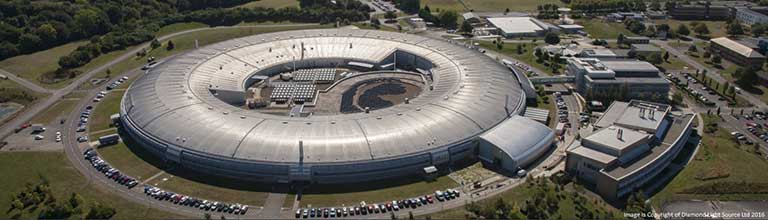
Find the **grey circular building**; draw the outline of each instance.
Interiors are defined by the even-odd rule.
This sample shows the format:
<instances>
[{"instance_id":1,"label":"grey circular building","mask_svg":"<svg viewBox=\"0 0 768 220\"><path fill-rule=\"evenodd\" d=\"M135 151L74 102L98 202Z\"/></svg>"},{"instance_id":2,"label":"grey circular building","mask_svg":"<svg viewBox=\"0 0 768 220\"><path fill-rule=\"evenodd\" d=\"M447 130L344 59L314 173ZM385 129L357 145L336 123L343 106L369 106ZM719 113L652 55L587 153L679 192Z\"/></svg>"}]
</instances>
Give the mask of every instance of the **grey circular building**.
<instances>
[{"instance_id":1,"label":"grey circular building","mask_svg":"<svg viewBox=\"0 0 768 220\"><path fill-rule=\"evenodd\" d=\"M476 155L478 136L524 110L525 98L517 79L507 68L475 50L449 42L412 35L369 30L326 29L282 32L256 35L227 41L196 49L157 65L132 84L123 98L120 111L123 130L149 151L166 160L200 172L254 181L275 182L303 181L321 183L338 183L368 181L424 173L424 167L444 165ZM405 81L413 91L401 101L392 101L394 96L347 92L367 88L365 82L391 82L386 80ZM387 84L382 89L369 91L395 91ZM259 102L267 106L254 108L249 104ZM389 103L378 107L369 103ZM316 84L325 79L327 85Z\"/></svg>"}]
</instances>

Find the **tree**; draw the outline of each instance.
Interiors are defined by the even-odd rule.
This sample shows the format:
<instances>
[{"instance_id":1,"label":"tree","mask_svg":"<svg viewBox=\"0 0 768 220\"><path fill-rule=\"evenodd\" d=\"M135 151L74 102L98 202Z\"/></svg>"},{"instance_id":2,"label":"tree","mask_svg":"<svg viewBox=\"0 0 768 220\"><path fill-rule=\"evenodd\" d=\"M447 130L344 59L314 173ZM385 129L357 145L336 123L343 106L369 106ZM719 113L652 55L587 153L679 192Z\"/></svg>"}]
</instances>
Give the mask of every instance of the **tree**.
<instances>
[{"instance_id":1,"label":"tree","mask_svg":"<svg viewBox=\"0 0 768 220\"><path fill-rule=\"evenodd\" d=\"M30 52L35 51L39 48L40 48L42 42L40 38L36 35L28 33L29 34L23 34L19 40L20 44L19 48L22 52L26 53Z\"/></svg>"},{"instance_id":2,"label":"tree","mask_svg":"<svg viewBox=\"0 0 768 220\"><path fill-rule=\"evenodd\" d=\"M412 211L409 211L408 214L408 219L410 220L414 220L415 219L413 214Z\"/></svg>"},{"instance_id":3,"label":"tree","mask_svg":"<svg viewBox=\"0 0 768 220\"><path fill-rule=\"evenodd\" d=\"M544 37L545 37L544 41L548 44L557 44L560 42L560 38L559 38L558 34L557 34L553 32L547 32Z\"/></svg>"},{"instance_id":4,"label":"tree","mask_svg":"<svg viewBox=\"0 0 768 220\"><path fill-rule=\"evenodd\" d=\"M663 61L663 60L660 54L656 53L653 53L647 57L647 61L650 63L657 65L662 63Z\"/></svg>"},{"instance_id":5,"label":"tree","mask_svg":"<svg viewBox=\"0 0 768 220\"><path fill-rule=\"evenodd\" d=\"M517 47L517 53L518 55L522 55L524 53L524 49L522 44L518 44Z\"/></svg>"},{"instance_id":6,"label":"tree","mask_svg":"<svg viewBox=\"0 0 768 220\"><path fill-rule=\"evenodd\" d=\"M691 44L693 45L689 46L688 51L694 53L698 52L698 50L696 46L696 45Z\"/></svg>"},{"instance_id":7,"label":"tree","mask_svg":"<svg viewBox=\"0 0 768 220\"><path fill-rule=\"evenodd\" d=\"M418 12L420 8L420 0L400 0L400 2L398 5L401 10L409 14L413 14Z\"/></svg>"},{"instance_id":8,"label":"tree","mask_svg":"<svg viewBox=\"0 0 768 220\"><path fill-rule=\"evenodd\" d=\"M683 102L683 96L678 92L674 92L672 98L672 103L675 105L681 105Z\"/></svg>"},{"instance_id":9,"label":"tree","mask_svg":"<svg viewBox=\"0 0 768 220\"><path fill-rule=\"evenodd\" d=\"M680 24L677 29L676 32L678 34L682 36L688 36L690 33L690 31L687 25L683 24Z\"/></svg>"},{"instance_id":10,"label":"tree","mask_svg":"<svg viewBox=\"0 0 768 220\"><path fill-rule=\"evenodd\" d=\"M74 21L77 28L76 31L82 36L92 36L96 34L106 33L110 29L108 19L104 13L100 10L96 8L85 8L77 12L74 17Z\"/></svg>"},{"instance_id":11,"label":"tree","mask_svg":"<svg viewBox=\"0 0 768 220\"><path fill-rule=\"evenodd\" d=\"M48 45L55 45L57 42L58 33L56 29L51 24L47 23L46 23L37 28L34 32L37 36L39 36L42 41L43 44L47 46Z\"/></svg>"},{"instance_id":12,"label":"tree","mask_svg":"<svg viewBox=\"0 0 768 220\"><path fill-rule=\"evenodd\" d=\"M657 30L662 32L666 32L668 33L671 29L671 27L667 24L661 24L657 26Z\"/></svg>"},{"instance_id":13,"label":"tree","mask_svg":"<svg viewBox=\"0 0 768 220\"><path fill-rule=\"evenodd\" d=\"M715 55L714 57L713 55L711 59L712 63L716 64L720 64L722 60L723 59L719 56Z\"/></svg>"},{"instance_id":14,"label":"tree","mask_svg":"<svg viewBox=\"0 0 768 220\"><path fill-rule=\"evenodd\" d=\"M729 82L725 82L722 90L724 94L727 94L730 88L730 84Z\"/></svg>"},{"instance_id":15,"label":"tree","mask_svg":"<svg viewBox=\"0 0 768 220\"><path fill-rule=\"evenodd\" d=\"M161 44L157 39L153 39L150 44L151 48L154 49L155 49L161 46Z\"/></svg>"},{"instance_id":16,"label":"tree","mask_svg":"<svg viewBox=\"0 0 768 220\"><path fill-rule=\"evenodd\" d=\"M734 75L737 79L735 83L744 88L749 88L753 86L758 80L758 76L756 72L757 71L750 67L746 67L742 68L740 67L734 74Z\"/></svg>"},{"instance_id":17,"label":"tree","mask_svg":"<svg viewBox=\"0 0 768 220\"><path fill-rule=\"evenodd\" d=\"M731 23L727 25L727 34L731 36L741 35L744 34L744 31L741 24L737 22L731 22Z\"/></svg>"},{"instance_id":18,"label":"tree","mask_svg":"<svg viewBox=\"0 0 768 220\"><path fill-rule=\"evenodd\" d=\"M623 33L619 33L619 34L617 38L617 44L619 45L623 45L624 43L625 37Z\"/></svg>"},{"instance_id":19,"label":"tree","mask_svg":"<svg viewBox=\"0 0 768 220\"><path fill-rule=\"evenodd\" d=\"M505 15L509 13L510 11L510 9L508 8L506 8L504 14Z\"/></svg>"},{"instance_id":20,"label":"tree","mask_svg":"<svg viewBox=\"0 0 768 220\"><path fill-rule=\"evenodd\" d=\"M472 34L473 28L473 26L466 20L465 19L462 23L460 30L460 32L462 32L466 34Z\"/></svg>"},{"instance_id":21,"label":"tree","mask_svg":"<svg viewBox=\"0 0 768 220\"><path fill-rule=\"evenodd\" d=\"M108 219L115 215L116 213L115 209L112 207L96 202L91 206L91 207L86 217L88 219Z\"/></svg>"},{"instance_id":22,"label":"tree","mask_svg":"<svg viewBox=\"0 0 768 220\"><path fill-rule=\"evenodd\" d=\"M167 50L173 50L175 47L174 43L170 40L169 40L166 47Z\"/></svg>"},{"instance_id":23,"label":"tree","mask_svg":"<svg viewBox=\"0 0 768 220\"><path fill-rule=\"evenodd\" d=\"M664 61L668 62L668 60L670 56L668 51L665 51L664 55L663 56Z\"/></svg>"},{"instance_id":24,"label":"tree","mask_svg":"<svg viewBox=\"0 0 768 220\"><path fill-rule=\"evenodd\" d=\"M762 24L756 23L751 26L751 32L754 37L758 37L766 33L766 26Z\"/></svg>"},{"instance_id":25,"label":"tree","mask_svg":"<svg viewBox=\"0 0 768 220\"><path fill-rule=\"evenodd\" d=\"M699 23L695 26L694 30L697 34L699 36L704 36L709 34L710 32L706 24L704 23Z\"/></svg>"},{"instance_id":26,"label":"tree","mask_svg":"<svg viewBox=\"0 0 768 220\"><path fill-rule=\"evenodd\" d=\"M397 18L397 16L394 11L387 11L384 16L385 19L391 20Z\"/></svg>"},{"instance_id":27,"label":"tree","mask_svg":"<svg viewBox=\"0 0 768 220\"><path fill-rule=\"evenodd\" d=\"M395 220L397 220L398 219L396 215L395 216L394 212L390 212L390 219Z\"/></svg>"},{"instance_id":28,"label":"tree","mask_svg":"<svg viewBox=\"0 0 768 220\"><path fill-rule=\"evenodd\" d=\"M439 15L439 19L441 26L447 29L456 29L457 25L458 14L454 11L442 11Z\"/></svg>"}]
</instances>

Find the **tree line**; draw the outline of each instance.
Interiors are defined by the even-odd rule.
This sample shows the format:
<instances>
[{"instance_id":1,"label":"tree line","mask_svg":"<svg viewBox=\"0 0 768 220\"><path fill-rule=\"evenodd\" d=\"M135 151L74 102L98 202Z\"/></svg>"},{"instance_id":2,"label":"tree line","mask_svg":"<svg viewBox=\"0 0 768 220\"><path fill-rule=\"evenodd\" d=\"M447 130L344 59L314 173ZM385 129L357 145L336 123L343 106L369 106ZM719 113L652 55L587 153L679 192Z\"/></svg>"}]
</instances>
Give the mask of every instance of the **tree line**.
<instances>
[{"instance_id":1,"label":"tree line","mask_svg":"<svg viewBox=\"0 0 768 220\"><path fill-rule=\"evenodd\" d=\"M570 6L574 13L574 14L581 13L609 13L623 11L645 11L647 7L644 0L605 0L601 1L587 0L570 0Z\"/></svg>"},{"instance_id":2,"label":"tree line","mask_svg":"<svg viewBox=\"0 0 768 220\"><path fill-rule=\"evenodd\" d=\"M36 210L40 211L37 217L39 219L66 219L74 216L83 215L87 219L108 219L115 215L117 211L113 207L95 202L87 206L84 198L80 195L76 193L72 193L68 198L60 200L55 197L48 180L43 178L38 184L27 183L23 190L11 194L10 208L7 213L15 213L16 218L20 217L25 211L32 212Z\"/></svg>"},{"instance_id":3,"label":"tree line","mask_svg":"<svg viewBox=\"0 0 768 220\"><path fill-rule=\"evenodd\" d=\"M226 8L244 3L250 0L181 0L175 1L153 0L129 0L119 1L96 0L88 2L82 1L44 1L14 0L0 2L0 38L4 39L0 46L0 59L35 52L78 40L89 39L89 42L59 60L59 66L66 69L82 66L101 54L123 49L127 47L152 40L156 31L163 26L180 22L200 22L211 26L232 25L242 22L263 21L281 21L329 23L339 19L354 21L367 20L370 9L367 5L351 0L337 0L335 4L328 0L299 1L303 8L288 7L279 9L265 8Z\"/></svg>"}]
</instances>

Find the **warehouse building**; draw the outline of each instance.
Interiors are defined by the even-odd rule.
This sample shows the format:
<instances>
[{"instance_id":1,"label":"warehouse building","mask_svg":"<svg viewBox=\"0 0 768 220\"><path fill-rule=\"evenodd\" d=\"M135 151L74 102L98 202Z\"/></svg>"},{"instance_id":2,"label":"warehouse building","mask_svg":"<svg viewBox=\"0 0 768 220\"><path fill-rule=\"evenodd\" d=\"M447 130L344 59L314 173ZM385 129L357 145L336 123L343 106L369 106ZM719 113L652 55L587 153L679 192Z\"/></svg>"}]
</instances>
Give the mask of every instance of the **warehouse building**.
<instances>
[{"instance_id":1,"label":"warehouse building","mask_svg":"<svg viewBox=\"0 0 768 220\"><path fill-rule=\"evenodd\" d=\"M671 107L663 104L634 100L628 102L614 102L598 120L594 125L591 132L569 146L566 152L566 172L578 179L586 186L592 189L608 201L618 201L641 189L658 187L654 185L674 175L665 175L663 171L670 171L674 173L682 168L668 166L687 142L692 130L693 114L675 115L670 112Z\"/></svg>"},{"instance_id":2,"label":"warehouse building","mask_svg":"<svg viewBox=\"0 0 768 220\"><path fill-rule=\"evenodd\" d=\"M500 35L506 38L520 37L531 36L540 36L549 31L553 31L558 29L556 26L546 23L535 18L529 17L493 17L487 19L493 26L497 28Z\"/></svg>"},{"instance_id":3,"label":"warehouse building","mask_svg":"<svg viewBox=\"0 0 768 220\"><path fill-rule=\"evenodd\" d=\"M598 58L573 58L568 58L568 64L566 68L566 74L575 77L576 91L590 99L607 94L619 94L629 99L658 100L665 100L670 90L670 85L657 68L648 62L635 60L623 59L607 59L603 60Z\"/></svg>"},{"instance_id":4,"label":"warehouse building","mask_svg":"<svg viewBox=\"0 0 768 220\"><path fill-rule=\"evenodd\" d=\"M743 66L750 66L756 69L762 69L763 64L765 63L766 57L748 46L736 41L730 39L726 37L717 38L711 39L709 49L711 53L717 55L738 65Z\"/></svg>"}]
</instances>

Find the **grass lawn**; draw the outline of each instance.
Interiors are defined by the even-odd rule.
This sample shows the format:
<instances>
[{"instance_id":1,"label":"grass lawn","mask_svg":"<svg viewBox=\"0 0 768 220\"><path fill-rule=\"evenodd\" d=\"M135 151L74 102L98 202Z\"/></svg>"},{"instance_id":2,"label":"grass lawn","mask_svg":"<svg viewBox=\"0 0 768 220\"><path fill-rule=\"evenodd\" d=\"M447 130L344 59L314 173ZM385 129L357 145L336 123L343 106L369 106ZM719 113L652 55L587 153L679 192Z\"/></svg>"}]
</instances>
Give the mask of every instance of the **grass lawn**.
<instances>
[{"instance_id":1,"label":"grass lawn","mask_svg":"<svg viewBox=\"0 0 768 220\"><path fill-rule=\"evenodd\" d=\"M79 100L68 99L64 99L59 101L52 106L48 108L43 112L36 115L31 121L33 123L41 123L45 124L52 123L58 123L57 121L62 118L64 118L67 114L71 112Z\"/></svg>"},{"instance_id":2,"label":"grass lawn","mask_svg":"<svg viewBox=\"0 0 768 220\"><path fill-rule=\"evenodd\" d=\"M626 29L622 23L610 22L606 22L601 20L595 19L577 19L576 22L578 24L584 26L584 31L588 33L592 38L605 39L616 39L620 33L626 36L638 36Z\"/></svg>"},{"instance_id":3,"label":"grass lawn","mask_svg":"<svg viewBox=\"0 0 768 220\"><path fill-rule=\"evenodd\" d=\"M200 174L196 172L179 168L169 170L164 174L150 181L149 184L162 188L163 190L170 191L204 199L232 203L236 203L259 206L263 205L268 193L272 190L271 185L256 183L251 183L219 177L216 177Z\"/></svg>"},{"instance_id":4,"label":"grass lawn","mask_svg":"<svg viewBox=\"0 0 768 220\"><path fill-rule=\"evenodd\" d=\"M34 97L38 100L42 98L46 97L49 95L42 93L38 93L30 90L13 81L9 80L0 80L0 88L14 90L20 90L25 92L31 96ZM17 102L17 103L26 105L31 103L35 101L31 101L20 99L12 99L13 102Z\"/></svg>"},{"instance_id":5,"label":"grass lawn","mask_svg":"<svg viewBox=\"0 0 768 220\"><path fill-rule=\"evenodd\" d=\"M377 203L413 197L432 193L437 190L443 190L458 186L449 176L441 176L435 180L428 182L419 177L404 178L399 180L395 180L380 182L353 184L340 188L338 185L334 186L314 185L310 186L304 190L301 199L301 206L306 207L310 206L315 207L344 206L355 205L362 201Z\"/></svg>"},{"instance_id":6,"label":"grass lawn","mask_svg":"<svg viewBox=\"0 0 768 220\"><path fill-rule=\"evenodd\" d=\"M467 10L466 9L459 1L460 0L423 0L421 2L420 1L422 9L424 6L429 6L429 7L432 12L436 12L446 10L451 10L459 12L463 12Z\"/></svg>"},{"instance_id":7,"label":"grass lawn","mask_svg":"<svg viewBox=\"0 0 768 220\"><path fill-rule=\"evenodd\" d=\"M553 183L549 182L550 190L545 191L545 194L553 194L553 196L559 195L560 197L557 210L549 216L552 219L584 219L576 215L578 212L576 208L578 202L589 210L598 210L601 212L608 212L616 218L621 218L620 212L600 199L585 195L581 187L574 187L574 183L570 183L564 186L562 191L557 192L553 188ZM482 206L489 206L494 204L497 200L501 198L508 202L515 203L515 209L519 209L525 205L526 200L531 199L537 196L537 191L542 189L535 184L526 183L521 185L500 194L475 203ZM446 210L428 215L433 219L466 219L468 213L464 207ZM424 216L419 216L419 219L427 218L425 214ZM574 197L574 195L579 195L579 198Z\"/></svg>"},{"instance_id":8,"label":"grass lawn","mask_svg":"<svg viewBox=\"0 0 768 220\"><path fill-rule=\"evenodd\" d=\"M242 8L252 8L256 7L271 8L277 8L294 7L298 8L299 6L299 2L295 0L259 0L255 1L252 1L248 3L241 5L235 7Z\"/></svg>"},{"instance_id":9,"label":"grass lawn","mask_svg":"<svg viewBox=\"0 0 768 220\"><path fill-rule=\"evenodd\" d=\"M110 117L111 115L119 112L119 107L124 91L110 91L102 100L100 103L94 103L94 109L89 120L88 124L90 132L94 132L102 130L112 128Z\"/></svg>"},{"instance_id":10,"label":"grass lawn","mask_svg":"<svg viewBox=\"0 0 768 220\"><path fill-rule=\"evenodd\" d=\"M708 28L710 32L709 37L714 38L726 36L726 25L725 21L696 21L700 23L704 23ZM674 31L678 28L680 24L686 24L691 31L691 36L695 36L696 34L693 30L693 28L690 23L694 21L684 21L668 19L663 20L653 20L653 23L657 24L668 24Z\"/></svg>"},{"instance_id":11,"label":"grass lawn","mask_svg":"<svg viewBox=\"0 0 768 220\"><path fill-rule=\"evenodd\" d=\"M736 183L740 182L751 183L768 184L768 175L762 175L754 171L768 170L768 162L753 152L753 145L738 145L726 130L721 127L715 133L703 135L702 145L691 163L682 170L666 187L651 198L653 205L658 208L665 201L684 199L706 199L731 200L754 199L768 199L768 194L751 194L747 193L741 194L701 194L685 193L686 190L690 190L700 187L712 186L716 183ZM717 116L704 115L705 124L716 122L723 123ZM710 180L701 179L704 177Z\"/></svg>"},{"instance_id":12,"label":"grass lawn","mask_svg":"<svg viewBox=\"0 0 768 220\"><path fill-rule=\"evenodd\" d=\"M136 143L126 135L122 135L123 142L113 145L96 148L100 156L122 172L139 180L145 180L161 171L159 167L164 166L161 160L155 157ZM112 133L117 133L113 131Z\"/></svg>"},{"instance_id":13,"label":"grass lawn","mask_svg":"<svg viewBox=\"0 0 768 220\"><path fill-rule=\"evenodd\" d=\"M557 0L463 0L469 7L475 11L480 12L503 12L507 9L513 12L533 12L537 11L537 5L550 4L563 5L561 1Z\"/></svg>"},{"instance_id":14,"label":"grass lawn","mask_svg":"<svg viewBox=\"0 0 768 220\"><path fill-rule=\"evenodd\" d=\"M208 25L202 23L196 22L186 22L182 23L178 23L167 25L161 28L160 29L160 30L154 35L158 37L186 30L198 28L208 27Z\"/></svg>"},{"instance_id":15,"label":"grass lawn","mask_svg":"<svg viewBox=\"0 0 768 220\"><path fill-rule=\"evenodd\" d=\"M510 56L524 63L539 69L546 72L551 72L551 68L549 68L548 64L542 63L537 62L537 59L534 54L534 51L536 47L544 45L545 44L540 42L534 43L505 43L502 49L500 51L497 46L492 43L494 42L486 41L478 41L479 45L484 48ZM518 45L523 45L523 50L521 54L518 53L517 48Z\"/></svg>"},{"instance_id":16,"label":"grass lawn","mask_svg":"<svg viewBox=\"0 0 768 220\"><path fill-rule=\"evenodd\" d=\"M75 50L79 46L86 44L88 41L80 41L66 44L46 50L30 54L16 56L0 61L0 68L17 75L23 78L46 87L50 87L57 88L54 86L40 83L39 80L40 76L45 73L55 71L58 67L59 57L66 55Z\"/></svg>"},{"instance_id":17,"label":"grass lawn","mask_svg":"<svg viewBox=\"0 0 768 220\"><path fill-rule=\"evenodd\" d=\"M0 218L7 219L15 218L26 219L36 219L41 208L33 209L28 207L20 215L18 211L8 212L10 205L9 194L19 192L29 183L36 184L41 181L41 176L48 180L55 198L62 200L68 198L71 193L79 193L86 201L86 206L90 206L94 201L114 207L117 212L113 219L160 219L181 218L179 216L154 209L145 204L134 203L113 195L110 189L105 188L99 184L92 184L86 181L77 170L73 168L62 152L5 152L0 154L0 173L7 177L0 181L0 189L6 196L0 200L0 211ZM72 219L79 219L85 216L73 216Z\"/></svg>"},{"instance_id":18,"label":"grass lawn","mask_svg":"<svg viewBox=\"0 0 768 220\"><path fill-rule=\"evenodd\" d=\"M659 65L661 67L666 71L676 71L683 70L685 66L689 66L684 62L679 59L672 54L670 54L670 56L668 60ZM662 57L666 51L667 50L662 49L661 53Z\"/></svg>"}]
</instances>

